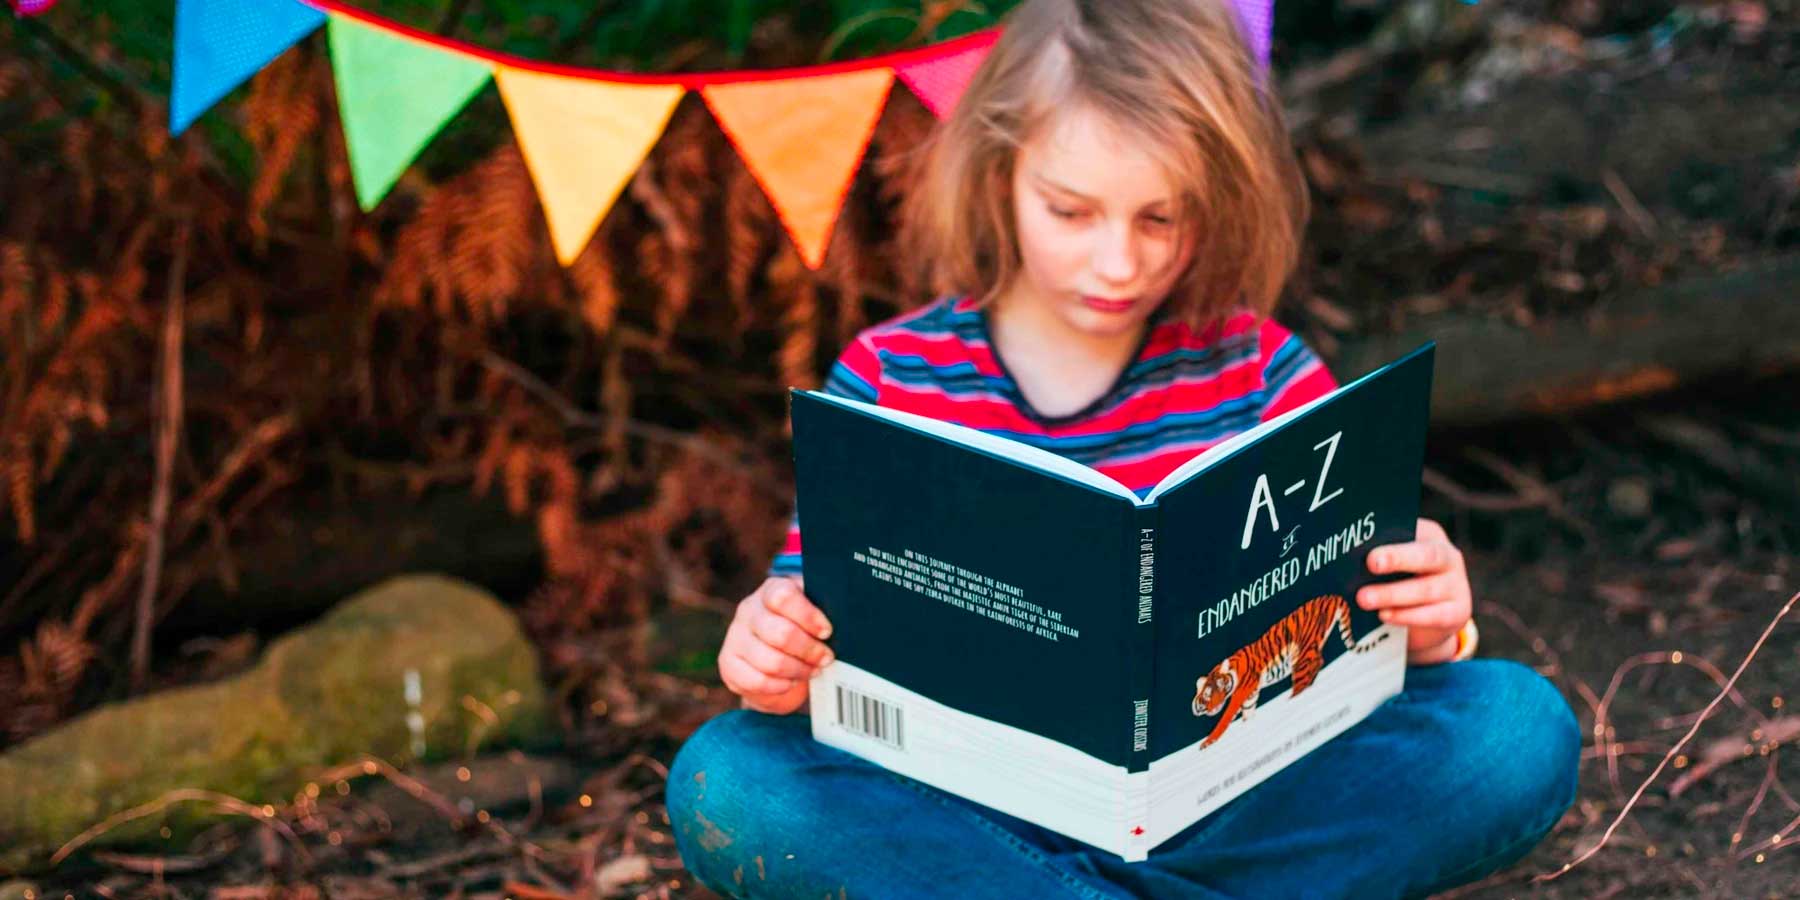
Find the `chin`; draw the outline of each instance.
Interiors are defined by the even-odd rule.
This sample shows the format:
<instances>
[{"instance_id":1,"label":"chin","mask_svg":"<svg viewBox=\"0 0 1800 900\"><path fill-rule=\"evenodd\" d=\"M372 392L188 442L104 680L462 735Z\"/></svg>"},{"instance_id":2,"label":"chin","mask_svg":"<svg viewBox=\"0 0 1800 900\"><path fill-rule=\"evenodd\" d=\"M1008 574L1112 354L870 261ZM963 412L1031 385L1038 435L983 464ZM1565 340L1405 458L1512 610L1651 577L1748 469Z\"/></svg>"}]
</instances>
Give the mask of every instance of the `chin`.
<instances>
[{"instance_id":1,"label":"chin","mask_svg":"<svg viewBox=\"0 0 1800 900\"><path fill-rule=\"evenodd\" d=\"M1149 317L1148 311L1133 310L1130 314L1112 314L1100 313L1084 308L1077 308L1064 318L1071 328L1082 333L1098 336L1109 336L1136 332Z\"/></svg>"}]
</instances>

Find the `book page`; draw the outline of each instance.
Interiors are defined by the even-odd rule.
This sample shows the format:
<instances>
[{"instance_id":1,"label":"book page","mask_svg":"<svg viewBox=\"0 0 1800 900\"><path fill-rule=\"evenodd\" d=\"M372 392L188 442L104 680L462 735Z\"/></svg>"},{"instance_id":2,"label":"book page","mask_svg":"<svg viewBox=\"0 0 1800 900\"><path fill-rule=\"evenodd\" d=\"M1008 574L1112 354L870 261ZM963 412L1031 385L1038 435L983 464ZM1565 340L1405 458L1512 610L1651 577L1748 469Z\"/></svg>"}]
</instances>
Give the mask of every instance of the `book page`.
<instances>
[{"instance_id":1,"label":"book page","mask_svg":"<svg viewBox=\"0 0 1800 900\"><path fill-rule=\"evenodd\" d=\"M1127 487L1099 471L1046 450L968 427L915 414L815 391L805 391L808 395L844 407L857 410L963 445L1042 470L1126 499L1136 505L1148 505L1149 500L1141 500Z\"/></svg>"}]
</instances>

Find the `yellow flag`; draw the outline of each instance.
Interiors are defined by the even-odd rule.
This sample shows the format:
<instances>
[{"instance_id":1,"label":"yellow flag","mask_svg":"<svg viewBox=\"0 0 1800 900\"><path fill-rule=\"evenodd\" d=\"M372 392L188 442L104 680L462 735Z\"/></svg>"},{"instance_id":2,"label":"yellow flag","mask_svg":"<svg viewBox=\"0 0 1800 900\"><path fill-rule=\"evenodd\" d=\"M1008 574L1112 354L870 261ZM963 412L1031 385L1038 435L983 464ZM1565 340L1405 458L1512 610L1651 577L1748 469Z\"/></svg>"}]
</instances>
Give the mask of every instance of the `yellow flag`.
<instances>
[{"instance_id":1,"label":"yellow flag","mask_svg":"<svg viewBox=\"0 0 1800 900\"><path fill-rule=\"evenodd\" d=\"M836 217L871 135L894 77L892 69L880 68L820 76L720 84L700 88L704 99L769 197L809 268L821 265Z\"/></svg>"},{"instance_id":2,"label":"yellow flag","mask_svg":"<svg viewBox=\"0 0 1800 900\"><path fill-rule=\"evenodd\" d=\"M683 92L682 86L608 82L501 67L494 75L541 201L559 262L567 266L577 257L616 198L662 132Z\"/></svg>"}]
</instances>

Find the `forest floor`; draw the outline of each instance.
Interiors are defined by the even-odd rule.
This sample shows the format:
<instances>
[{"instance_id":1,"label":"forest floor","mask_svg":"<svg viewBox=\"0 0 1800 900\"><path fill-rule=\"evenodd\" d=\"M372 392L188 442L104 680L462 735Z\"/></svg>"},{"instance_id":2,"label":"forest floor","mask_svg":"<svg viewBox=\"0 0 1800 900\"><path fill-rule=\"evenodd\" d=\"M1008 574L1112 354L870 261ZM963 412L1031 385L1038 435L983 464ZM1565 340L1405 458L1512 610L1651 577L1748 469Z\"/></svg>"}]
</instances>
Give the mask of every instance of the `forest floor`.
<instances>
[{"instance_id":1,"label":"forest floor","mask_svg":"<svg viewBox=\"0 0 1800 900\"><path fill-rule=\"evenodd\" d=\"M1784 704L1800 701L1800 615L1791 614L1774 627L1722 701L1714 701L1800 584L1800 496L1747 487L1762 473L1800 471L1800 375L1715 385L1573 417L1431 434L1423 513L1445 523L1470 560L1483 634L1482 654L1530 663L1560 687L1586 730L1579 799L1541 846L1523 862L1452 897L1790 897L1800 876L1800 807L1779 762L1800 733L1800 716ZM586 709L568 711L564 749L542 757L474 759L404 776L380 772L280 810L271 823L227 823L184 852L163 857L107 853L78 859L41 883L41 896L332 897L710 896L679 865L662 802L662 779L681 742L706 718L736 705L710 668L731 604L661 609L651 623L582 639L595 658L612 658L631 645L647 651L650 666L613 666L613 679ZM1648 786L1598 852L1555 879L1539 882L1596 845L1645 782ZM1725 442L1735 462L1695 451L1694 434ZM1711 708L1696 734L1687 736L1697 714Z\"/></svg>"}]
</instances>

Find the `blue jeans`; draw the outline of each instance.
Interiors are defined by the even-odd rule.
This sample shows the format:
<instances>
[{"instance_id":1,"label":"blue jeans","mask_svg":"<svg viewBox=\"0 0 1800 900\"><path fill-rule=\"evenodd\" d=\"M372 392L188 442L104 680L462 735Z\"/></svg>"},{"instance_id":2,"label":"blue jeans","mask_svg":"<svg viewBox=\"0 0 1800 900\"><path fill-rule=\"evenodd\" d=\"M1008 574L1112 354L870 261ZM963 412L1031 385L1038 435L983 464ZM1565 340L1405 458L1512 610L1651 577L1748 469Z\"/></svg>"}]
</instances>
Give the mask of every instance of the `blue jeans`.
<instances>
[{"instance_id":1,"label":"blue jeans","mask_svg":"<svg viewBox=\"0 0 1800 900\"><path fill-rule=\"evenodd\" d=\"M740 709L707 721L682 747L671 769L666 799L679 853L694 877L728 897L1136 897L1253 898L1421 896L1479 879L1521 858L1546 834L1575 798L1580 743L1577 722L1558 690L1527 667L1503 660L1478 660L1409 669L1405 690L1355 726L1152 851L1147 861L1136 863L888 771L812 739L805 715L772 716Z\"/></svg>"}]
</instances>

